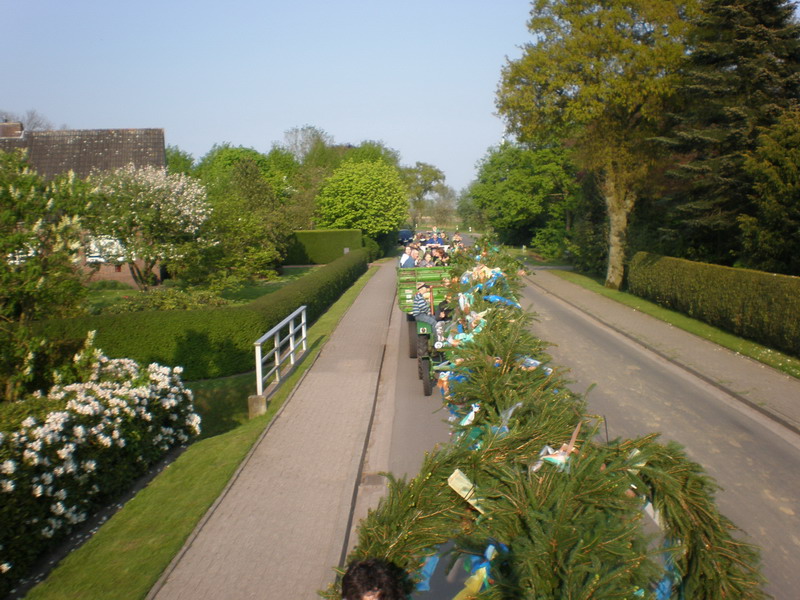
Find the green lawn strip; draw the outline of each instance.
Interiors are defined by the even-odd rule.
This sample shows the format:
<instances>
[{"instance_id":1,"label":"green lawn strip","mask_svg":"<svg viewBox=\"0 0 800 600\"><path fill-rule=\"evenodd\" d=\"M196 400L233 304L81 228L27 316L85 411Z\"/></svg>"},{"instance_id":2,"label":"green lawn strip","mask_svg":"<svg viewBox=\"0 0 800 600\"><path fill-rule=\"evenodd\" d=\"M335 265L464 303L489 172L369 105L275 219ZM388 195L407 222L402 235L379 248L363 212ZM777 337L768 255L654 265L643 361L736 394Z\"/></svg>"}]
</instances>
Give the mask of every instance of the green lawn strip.
<instances>
[{"instance_id":1,"label":"green lawn strip","mask_svg":"<svg viewBox=\"0 0 800 600\"><path fill-rule=\"evenodd\" d=\"M217 393L230 395L239 388L241 406L223 420L218 413L208 410L203 428L224 429L233 421L244 420L241 424L224 433L195 442L107 522L82 546L73 552L40 584L31 590L25 598L49 600L80 598L84 600L128 600L144 598L200 520L219 495L264 428L275 415L303 374L311 365L339 321L377 269L373 266L308 330L309 353L270 400L267 414L250 421L246 420L247 396L255 390L254 373L214 381L189 383L197 398Z\"/></svg>"},{"instance_id":2,"label":"green lawn strip","mask_svg":"<svg viewBox=\"0 0 800 600\"><path fill-rule=\"evenodd\" d=\"M754 359L795 378L800 378L800 360L751 341L746 340L678 312L667 309L631 294L606 288L601 281L571 271L551 270L553 274L571 282L661 320L681 329L736 352Z\"/></svg>"}]
</instances>

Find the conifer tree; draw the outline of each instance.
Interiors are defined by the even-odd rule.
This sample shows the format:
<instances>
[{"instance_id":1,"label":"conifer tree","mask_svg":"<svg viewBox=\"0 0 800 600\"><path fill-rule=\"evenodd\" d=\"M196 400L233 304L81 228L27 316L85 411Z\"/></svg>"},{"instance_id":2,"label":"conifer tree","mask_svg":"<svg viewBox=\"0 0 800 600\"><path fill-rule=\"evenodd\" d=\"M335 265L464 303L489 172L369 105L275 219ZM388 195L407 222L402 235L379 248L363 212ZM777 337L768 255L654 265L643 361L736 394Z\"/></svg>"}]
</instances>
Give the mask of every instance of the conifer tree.
<instances>
[{"instance_id":1,"label":"conifer tree","mask_svg":"<svg viewBox=\"0 0 800 600\"><path fill-rule=\"evenodd\" d=\"M688 53L679 96L681 105L671 142L673 149L686 159L676 174L687 183L686 190L675 200L679 228L689 257L731 265L741 254L739 216L753 214L752 181L744 167L745 154L753 150L761 129L772 126L800 97L800 28L794 16L793 4L784 0L705 0L688 37Z\"/></svg>"}]
</instances>

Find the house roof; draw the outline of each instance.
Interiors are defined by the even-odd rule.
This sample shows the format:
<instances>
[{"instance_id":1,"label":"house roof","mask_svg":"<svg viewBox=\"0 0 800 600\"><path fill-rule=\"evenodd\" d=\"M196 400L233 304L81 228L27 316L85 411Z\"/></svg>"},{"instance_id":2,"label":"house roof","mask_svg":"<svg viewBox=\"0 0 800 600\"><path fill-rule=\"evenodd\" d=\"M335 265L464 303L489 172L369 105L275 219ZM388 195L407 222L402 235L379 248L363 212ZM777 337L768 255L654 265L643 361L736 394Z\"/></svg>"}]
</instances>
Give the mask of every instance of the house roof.
<instances>
[{"instance_id":1,"label":"house roof","mask_svg":"<svg viewBox=\"0 0 800 600\"><path fill-rule=\"evenodd\" d=\"M79 178L87 177L92 170L110 170L126 166L131 163L139 167L147 166L166 167L164 129L99 129L95 130L70 130L26 131L20 136L0 137L0 150L9 151L22 148L28 150L28 163L40 175L46 179L51 179L72 169Z\"/></svg>"}]
</instances>

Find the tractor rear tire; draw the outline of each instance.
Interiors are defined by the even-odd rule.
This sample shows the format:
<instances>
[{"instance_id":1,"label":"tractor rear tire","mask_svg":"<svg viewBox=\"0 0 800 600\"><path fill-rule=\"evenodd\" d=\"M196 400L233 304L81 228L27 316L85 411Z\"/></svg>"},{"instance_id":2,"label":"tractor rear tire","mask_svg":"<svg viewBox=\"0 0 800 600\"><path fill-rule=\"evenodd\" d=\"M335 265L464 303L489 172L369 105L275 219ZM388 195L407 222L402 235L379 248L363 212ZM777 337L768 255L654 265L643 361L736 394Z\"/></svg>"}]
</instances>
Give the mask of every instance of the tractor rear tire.
<instances>
[{"instance_id":1,"label":"tractor rear tire","mask_svg":"<svg viewBox=\"0 0 800 600\"><path fill-rule=\"evenodd\" d=\"M410 320L408 323L409 352L409 358L417 358L418 354L418 345L417 336L416 321Z\"/></svg>"},{"instance_id":2,"label":"tractor rear tire","mask_svg":"<svg viewBox=\"0 0 800 600\"><path fill-rule=\"evenodd\" d=\"M430 367L431 363L430 358L426 357L420 359L420 365L423 387L424 395L429 397L432 393L433 387L433 382L431 376L431 371Z\"/></svg>"}]
</instances>

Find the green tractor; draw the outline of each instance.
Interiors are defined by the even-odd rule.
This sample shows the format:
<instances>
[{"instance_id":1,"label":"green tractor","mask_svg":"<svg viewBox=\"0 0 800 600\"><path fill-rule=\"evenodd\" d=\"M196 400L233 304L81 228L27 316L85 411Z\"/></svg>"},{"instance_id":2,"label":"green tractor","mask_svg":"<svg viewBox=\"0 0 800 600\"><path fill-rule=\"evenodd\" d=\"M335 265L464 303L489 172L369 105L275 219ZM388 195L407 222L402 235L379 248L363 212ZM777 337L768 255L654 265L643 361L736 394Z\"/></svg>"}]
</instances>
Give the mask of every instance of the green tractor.
<instances>
[{"instance_id":1,"label":"green tractor","mask_svg":"<svg viewBox=\"0 0 800 600\"><path fill-rule=\"evenodd\" d=\"M406 315L408 329L409 357L418 359L418 373L423 382L423 387L426 397L432 393L433 383L431 364L431 355L435 333L431 324L421 321L417 321L412 314L415 294L419 283L424 283L431 287L431 314L435 314L435 308L446 296L448 289L445 284L451 276L451 269L447 267L418 267L416 268L398 268L398 306Z\"/></svg>"}]
</instances>

